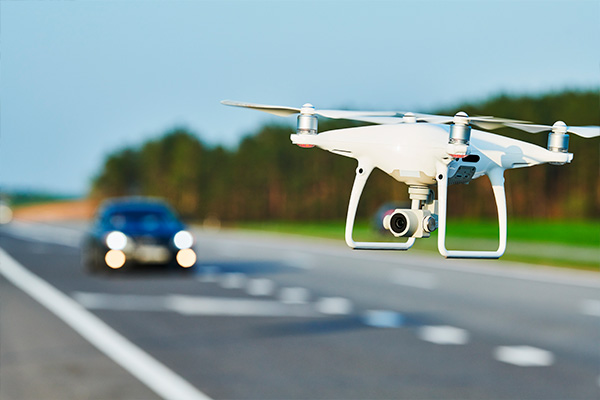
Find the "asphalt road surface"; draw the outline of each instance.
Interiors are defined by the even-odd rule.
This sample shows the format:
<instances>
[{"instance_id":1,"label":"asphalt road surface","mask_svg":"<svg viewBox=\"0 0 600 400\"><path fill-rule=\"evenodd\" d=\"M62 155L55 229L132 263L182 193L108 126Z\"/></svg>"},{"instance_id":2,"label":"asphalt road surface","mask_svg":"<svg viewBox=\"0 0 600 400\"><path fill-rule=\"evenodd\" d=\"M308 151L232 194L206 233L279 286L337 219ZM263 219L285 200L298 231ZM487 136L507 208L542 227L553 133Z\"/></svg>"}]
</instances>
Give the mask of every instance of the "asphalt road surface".
<instances>
[{"instance_id":1,"label":"asphalt road surface","mask_svg":"<svg viewBox=\"0 0 600 400\"><path fill-rule=\"evenodd\" d=\"M0 228L0 399L27 399L378 399L600 399L600 274L526 266L496 261L449 261L438 256L409 253L351 251L340 241L321 241L281 236L222 231L196 231L199 262L192 272L152 270L96 276L87 275L81 267L79 245L83 226L64 227L16 222Z\"/></svg>"}]
</instances>

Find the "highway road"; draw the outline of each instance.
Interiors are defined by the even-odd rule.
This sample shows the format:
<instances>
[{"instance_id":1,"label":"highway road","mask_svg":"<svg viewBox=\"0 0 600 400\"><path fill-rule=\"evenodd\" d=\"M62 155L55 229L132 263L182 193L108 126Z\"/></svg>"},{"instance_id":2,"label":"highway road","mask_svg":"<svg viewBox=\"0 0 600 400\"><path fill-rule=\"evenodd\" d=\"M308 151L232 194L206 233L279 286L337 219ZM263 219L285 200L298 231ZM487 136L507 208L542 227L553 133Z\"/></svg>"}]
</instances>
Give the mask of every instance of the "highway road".
<instances>
[{"instance_id":1,"label":"highway road","mask_svg":"<svg viewBox=\"0 0 600 400\"><path fill-rule=\"evenodd\" d=\"M351 251L340 241L326 241L287 236L230 231L196 230L199 264L191 271L150 271L88 276L80 266L80 239L85 225L62 226L15 222L0 228L0 398L4 400L59 399L393 399L600 399L600 274L520 265L501 261L445 260L439 256L410 253Z\"/></svg>"}]
</instances>

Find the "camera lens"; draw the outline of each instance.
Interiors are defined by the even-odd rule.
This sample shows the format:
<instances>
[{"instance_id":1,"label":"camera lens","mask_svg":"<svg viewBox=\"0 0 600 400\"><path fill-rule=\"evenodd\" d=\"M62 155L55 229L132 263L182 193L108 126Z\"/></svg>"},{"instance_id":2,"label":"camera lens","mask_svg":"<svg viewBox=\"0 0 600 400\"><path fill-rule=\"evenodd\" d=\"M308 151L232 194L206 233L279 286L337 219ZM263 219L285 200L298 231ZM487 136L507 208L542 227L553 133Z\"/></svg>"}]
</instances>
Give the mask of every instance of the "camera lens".
<instances>
[{"instance_id":1,"label":"camera lens","mask_svg":"<svg viewBox=\"0 0 600 400\"><path fill-rule=\"evenodd\" d=\"M407 219L405 215L400 213L395 213L392 217L390 223L391 228L395 233L400 234L401 234L406 230L408 223Z\"/></svg>"}]
</instances>

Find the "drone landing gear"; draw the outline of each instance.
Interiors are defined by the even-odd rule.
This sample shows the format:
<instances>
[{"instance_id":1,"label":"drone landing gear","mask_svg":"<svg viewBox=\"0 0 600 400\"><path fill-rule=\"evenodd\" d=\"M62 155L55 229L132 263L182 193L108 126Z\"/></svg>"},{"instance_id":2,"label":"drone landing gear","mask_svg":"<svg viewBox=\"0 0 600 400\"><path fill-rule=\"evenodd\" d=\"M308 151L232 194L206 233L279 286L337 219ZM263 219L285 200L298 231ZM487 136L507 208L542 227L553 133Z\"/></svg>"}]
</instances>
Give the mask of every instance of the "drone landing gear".
<instances>
[{"instance_id":1,"label":"drone landing gear","mask_svg":"<svg viewBox=\"0 0 600 400\"><path fill-rule=\"evenodd\" d=\"M504 253L506 248L507 228L507 218L506 199L505 195L503 169L499 168L493 169L487 173L491 183L497 207L499 227L499 245L497 251L469 251L447 250L445 245L446 233L447 201L448 173L448 166L439 162L437 166L438 198L438 249L441 255L447 258L484 258L495 259L501 257Z\"/></svg>"},{"instance_id":2,"label":"drone landing gear","mask_svg":"<svg viewBox=\"0 0 600 400\"><path fill-rule=\"evenodd\" d=\"M438 249L441 255L447 258L478 258L493 259L501 257L505 253L507 234L507 218L506 199L505 195L503 169L497 168L490 170L487 174L491 182L497 208L499 227L499 243L497 251L476 251L448 250L445 245L446 239L448 170L447 164L439 163L437 167L438 201L437 207L438 219ZM407 241L403 243L377 242L356 242L353 238L353 228L360 198L369 177L374 168L371 163L360 162L356 172L355 180L352 188L346 221L345 236L346 243L353 249L376 250L409 250L415 242L416 237L409 237ZM412 201L411 210L422 211L421 206L426 202L418 196L426 196L422 191L426 188L410 187L409 191ZM434 227L426 232L435 230ZM419 237L428 237L428 235Z\"/></svg>"},{"instance_id":3,"label":"drone landing gear","mask_svg":"<svg viewBox=\"0 0 600 400\"><path fill-rule=\"evenodd\" d=\"M409 238L407 242L401 243L373 242L356 242L353 238L353 229L357 210L361 194L370 175L374 167L373 165L359 162L359 166L356 170L356 175L351 194L346 222L345 235L346 244L354 249L377 250L409 250L416 241L414 237Z\"/></svg>"}]
</instances>

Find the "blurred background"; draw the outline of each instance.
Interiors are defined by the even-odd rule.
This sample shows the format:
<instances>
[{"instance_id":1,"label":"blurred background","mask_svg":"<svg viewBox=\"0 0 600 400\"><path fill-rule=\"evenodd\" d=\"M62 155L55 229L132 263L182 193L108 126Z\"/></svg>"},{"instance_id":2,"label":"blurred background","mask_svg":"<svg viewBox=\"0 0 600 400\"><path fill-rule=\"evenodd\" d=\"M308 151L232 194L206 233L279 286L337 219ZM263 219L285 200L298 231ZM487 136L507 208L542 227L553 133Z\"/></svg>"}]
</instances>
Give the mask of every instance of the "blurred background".
<instances>
[{"instance_id":1,"label":"blurred background","mask_svg":"<svg viewBox=\"0 0 600 400\"><path fill-rule=\"evenodd\" d=\"M222 106L223 99L299 107L307 101L322 109L404 110L452 115L461 109L471 115L491 115L549 125L560 119L571 125L600 125L600 3L596 1L403 1L160 1L0 2L0 96L0 221L34 221L83 232L99 204L108 197L149 196L164 198L210 244L217 227L309 235L343 242L344 221L356 162L316 149L301 149L288 141L296 120ZM509 247L503 260L597 271L600 257L600 138L584 139L571 134L569 151L575 154L573 162L565 167L546 165L506 172L509 224ZM450 188L450 245L495 248L497 240L496 211L488 180L484 178ZM407 188L377 170L368 182L359 211L358 236L381 239L371 220L382 204L407 202ZM230 263L216 260L228 253L218 253L208 262L199 251L199 271L221 264L221 271L238 272L241 264L256 267L254 257ZM479 398L484 391L407 391L407 396L430 398L450 396ZM313 397L309 391L240 392L215 389L226 397L246 397L238 393L258 393L257 397ZM496 132L546 147L546 134L533 135L505 128ZM541 395L545 399L550 392L491 392L491 399ZM357 125L349 121L320 120L320 131ZM425 254L437 254L435 237L416 246ZM555 392L560 396L584 398L598 389L597 382L592 390L569 396L570 392ZM337 398L340 391L314 392L314 397ZM379 392L364 389L357 397L377 397ZM73 253L71 269L80 268ZM381 395L389 398L395 391L383 391ZM316 283L322 293L330 290Z\"/></svg>"}]
</instances>

